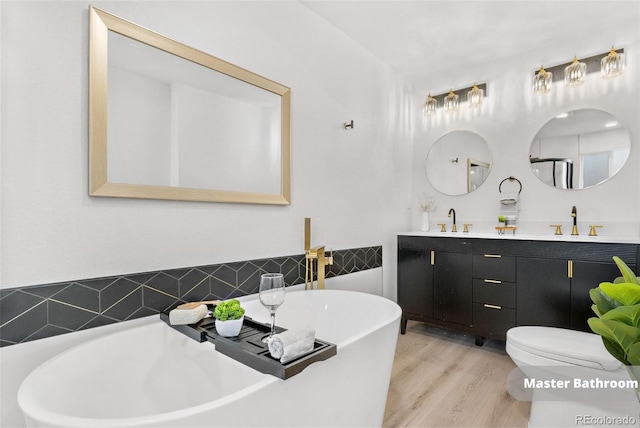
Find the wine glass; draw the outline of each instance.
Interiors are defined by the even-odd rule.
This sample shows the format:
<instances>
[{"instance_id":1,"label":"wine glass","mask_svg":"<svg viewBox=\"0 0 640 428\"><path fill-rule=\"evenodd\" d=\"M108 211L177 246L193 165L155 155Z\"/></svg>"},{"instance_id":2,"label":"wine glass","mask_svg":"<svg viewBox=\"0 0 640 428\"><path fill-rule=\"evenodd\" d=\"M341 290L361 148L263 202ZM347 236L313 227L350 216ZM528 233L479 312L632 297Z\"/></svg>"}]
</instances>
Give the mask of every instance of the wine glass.
<instances>
[{"instance_id":1,"label":"wine glass","mask_svg":"<svg viewBox=\"0 0 640 428\"><path fill-rule=\"evenodd\" d=\"M278 307L284 302L285 294L285 284L283 274L279 273L269 273L261 275L261 278L259 292L259 299L263 306L269 310L271 318L271 330L269 335L262 340L264 343L268 342L275 333L275 314Z\"/></svg>"}]
</instances>

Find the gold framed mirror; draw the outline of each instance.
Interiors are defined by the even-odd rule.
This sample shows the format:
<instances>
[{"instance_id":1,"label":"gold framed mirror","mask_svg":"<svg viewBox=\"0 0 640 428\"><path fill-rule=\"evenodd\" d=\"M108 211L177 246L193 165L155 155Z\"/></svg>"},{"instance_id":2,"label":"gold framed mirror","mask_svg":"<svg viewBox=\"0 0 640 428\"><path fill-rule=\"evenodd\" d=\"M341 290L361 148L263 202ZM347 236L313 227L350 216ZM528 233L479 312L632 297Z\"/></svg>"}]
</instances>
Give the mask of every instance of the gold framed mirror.
<instances>
[{"instance_id":1,"label":"gold framed mirror","mask_svg":"<svg viewBox=\"0 0 640 428\"><path fill-rule=\"evenodd\" d=\"M290 88L91 6L89 10L90 19L89 80L89 128L90 196L238 203L290 205Z\"/></svg>"}]
</instances>

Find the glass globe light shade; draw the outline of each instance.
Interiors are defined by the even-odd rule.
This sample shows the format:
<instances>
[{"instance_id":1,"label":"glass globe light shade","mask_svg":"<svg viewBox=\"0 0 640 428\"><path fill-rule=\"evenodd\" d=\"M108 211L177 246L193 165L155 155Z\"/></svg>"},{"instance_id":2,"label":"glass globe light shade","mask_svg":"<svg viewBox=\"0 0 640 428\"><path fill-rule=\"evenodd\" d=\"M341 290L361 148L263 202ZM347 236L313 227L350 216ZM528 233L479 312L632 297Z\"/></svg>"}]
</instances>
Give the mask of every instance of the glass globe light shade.
<instances>
[{"instance_id":1,"label":"glass globe light shade","mask_svg":"<svg viewBox=\"0 0 640 428\"><path fill-rule=\"evenodd\" d=\"M436 114L437 104L437 100L434 98L429 94L425 103L424 110L427 115L434 115Z\"/></svg>"},{"instance_id":2,"label":"glass globe light shade","mask_svg":"<svg viewBox=\"0 0 640 428\"><path fill-rule=\"evenodd\" d=\"M573 86L580 85L585 82L586 74L586 64L578 61L577 57L574 57L573 61L570 65L566 67L564 71L565 79L565 84L568 86Z\"/></svg>"},{"instance_id":3,"label":"glass globe light shade","mask_svg":"<svg viewBox=\"0 0 640 428\"><path fill-rule=\"evenodd\" d=\"M453 112L457 111L458 106L458 102L459 96L456 94L451 90L448 94L444 99L444 107L445 111L449 112Z\"/></svg>"},{"instance_id":4,"label":"glass globe light shade","mask_svg":"<svg viewBox=\"0 0 640 428\"><path fill-rule=\"evenodd\" d=\"M617 53L613 47L612 48L608 55L601 60L601 73L603 77L613 77L621 75L623 73L625 66L625 57L624 53Z\"/></svg>"},{"instance_id":5,"label":"glass globe light shade","mask_svg":"<svg viewBox=\"0 0 640 428\"><path fill-rule=\"evenodd\" d=\"M551 89L552 79L552 73L547 71L541 66L539 71L534 75L533 84L534 91L538 94L548 93Z\"/></svg>"},{"instance_id":6,"label":"glass globe light shade","mask_svg":"<svg viewBox=\"0 0 640 428\"><path fill-rule=\"evenodd\" d=\"M467 100L469 104L469 107L473 108L478 107L482 105L483 97L483 90L478 88L476 84L474 84L472 88L467 94Z\"/></svg>"}]
</instances>

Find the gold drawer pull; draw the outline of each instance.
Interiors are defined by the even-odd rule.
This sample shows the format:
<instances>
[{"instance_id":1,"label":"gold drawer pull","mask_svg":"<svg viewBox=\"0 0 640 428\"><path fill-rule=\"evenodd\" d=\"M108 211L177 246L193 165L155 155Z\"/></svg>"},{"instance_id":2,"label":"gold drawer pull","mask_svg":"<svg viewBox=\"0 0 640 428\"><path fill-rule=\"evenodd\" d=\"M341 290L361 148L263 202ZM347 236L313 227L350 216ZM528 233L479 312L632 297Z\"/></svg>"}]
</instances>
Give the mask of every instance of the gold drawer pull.
<instances>
[{"instance_id":1,"label":"gold drawer pull","mask_svg":"<svg viewBox=\"0 0 640 428\"><path fill-rule=\"evenodd\" d=\"M502 308L501 306L486 304L484 304L484 307L487 308L496 309L501 310Z\"/></svg>"},{"instance_id":2,"label":"gold drawer pull","mask_svg":"<svg viewBox=\"0 0 640 428\"><path fill-rule=\"evenodd\" d=\"M503 282L499 280L484 279L484 281L485 283L500 284Z\"/></svg>"},{"instance_id":3,"label":"gold drawer pull","mask_svg":"<svg viewBox=\"0 0 640 428\"><path fill-rule=\"evenodd\" d=\"M501 255L491 254L484 254L484 257L491 258L501 258Z\"/></svg>"}]
</instances>

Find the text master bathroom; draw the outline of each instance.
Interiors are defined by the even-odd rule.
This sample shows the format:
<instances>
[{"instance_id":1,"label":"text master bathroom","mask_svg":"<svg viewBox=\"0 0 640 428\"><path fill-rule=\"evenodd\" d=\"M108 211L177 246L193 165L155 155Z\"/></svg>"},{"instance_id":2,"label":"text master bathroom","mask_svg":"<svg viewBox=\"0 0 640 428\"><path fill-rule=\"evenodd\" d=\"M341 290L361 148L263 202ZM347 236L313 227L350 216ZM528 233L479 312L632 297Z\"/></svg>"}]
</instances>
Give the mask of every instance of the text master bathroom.
<instances>
[{"instance_id":1,"label":"text master bathroom","mask_svg":"<svg viewBox=\"0 0 640 428\"><path fill-rule=\"evenodd\" d=\"M621 276L633 297L640 264L640 100L640 1L167 1L1 1L0 8L2 122L0 224L0 426L585 426L640 426L637 388L622 383L637 379L635 338L621 344L599 328L640 302L615 300L603 284ZM271 325L270 311L258 299L263 274L280 273L287 292L275 315L275 332L313 331L315 345L292 362L276 360L264 344L262 360L283 369L282 376L225 352L222 344L241 340L206 336L202 322L213 321L215 304L209 304L199 321L179 326L161 317L185 303L237 299L245 310L243 328ZM601 379L600 388L551 388L567 381ZM127 395L114 400L126 379L132 379ZM640 338L640 324L621 328ZM277 416L269 407L289 402Z\"/></svg>"}]
</instances>

